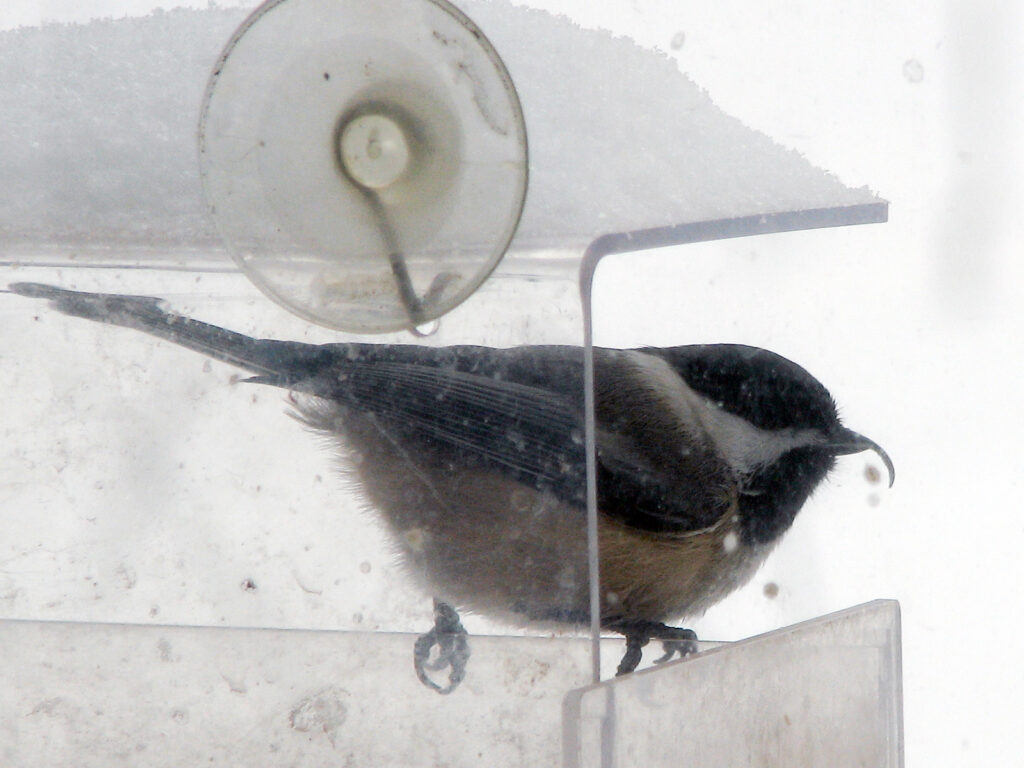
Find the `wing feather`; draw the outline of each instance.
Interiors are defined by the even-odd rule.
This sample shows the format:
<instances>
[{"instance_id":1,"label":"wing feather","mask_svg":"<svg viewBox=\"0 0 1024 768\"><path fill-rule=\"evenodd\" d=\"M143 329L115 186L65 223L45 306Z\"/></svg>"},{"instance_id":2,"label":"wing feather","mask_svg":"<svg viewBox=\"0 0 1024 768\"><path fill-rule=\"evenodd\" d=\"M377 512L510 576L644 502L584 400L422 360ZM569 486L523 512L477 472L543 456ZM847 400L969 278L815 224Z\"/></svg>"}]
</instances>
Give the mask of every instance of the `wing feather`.
<instances>
[{"instance_id":1,"label":"wing feather","mask_svg":"<svg viewBox=\"0 0 1024 768\"><path fill-rule=\"evenodd\" d=\"M253 381L308 393L372 415L398 440L442 458L454 469L487 466L539 489L548 490L581 509L585 499L582 350L568 346L538 346L503 349L467 346L435 348L412 345L338 344L317 345L253 338L163 310L160 300L151 297L85 293L32 283L15 283L9 289L24 296L49 300L54 308L70 315L140 330L248 370ZM644 352L596 349L598 440L598 496L602 511L634 528L682 535L705 529L723 514L727 479L721 477L721 463L688 424L673 423L663 398L627 365L630 356Z\"/></svg>"}]
</instances>

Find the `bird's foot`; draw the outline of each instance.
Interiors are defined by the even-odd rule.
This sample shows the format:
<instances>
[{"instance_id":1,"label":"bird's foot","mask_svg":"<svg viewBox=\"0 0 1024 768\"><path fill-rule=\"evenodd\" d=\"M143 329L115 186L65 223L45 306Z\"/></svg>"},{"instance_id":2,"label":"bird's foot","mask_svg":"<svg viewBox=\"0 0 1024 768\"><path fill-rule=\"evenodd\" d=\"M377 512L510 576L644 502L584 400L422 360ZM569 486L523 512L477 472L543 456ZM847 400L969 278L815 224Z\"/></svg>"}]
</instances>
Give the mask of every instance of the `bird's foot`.
<instances>
[{"instance_id":1,"label":"bird's foot","mask_svg":"<svg viewBox=\"0 0 1024 768\"><path fill-rule=\"evenodd\" d=\"M687 635L678 639L670 639L658 638L662 641L663 655L652 662L655 664L660 664L669 661L678 654L679 658L683 658L698 651L697 637L695 632L691 630L679 628L669 628L677 631L682 635Z\"/></svg>"},{"instance_id":2,"label":"bird's foot","mask_svg":"<svg viewBox=\"0 0 1024 768\"><path fill-rule=\"evenodd\" d=\"M642 649L652 639L662 641L664 654L653 662L657 664L666 662L678 655L681 658L698 651L696 632L692 630L668 626L662 623L638 620L621 620L605 624L606 628L623 634L626 640L626 651L616 671L616 676L622 676L635 670L642 658Z\"/></svg>"},{"instance_id":3,"label":"bird's foot","mask_svg":"<svg viewBox=\"0 0 1024 768\"><path fill-rule=\"evenodd\" d=\"M418 678L424 685L441 694L448 694L455 690L464 678L470 654L468 634L461 623L458 614L453 607L435 598L434 603L434 627L428 632L418 638L414 647L414 664ZM429 673L445 669L450 668L447 685L443 686L437 684L430 677ZM436 645L437 655L432 659L432 651Z\"/></svg>"}]
</instances>

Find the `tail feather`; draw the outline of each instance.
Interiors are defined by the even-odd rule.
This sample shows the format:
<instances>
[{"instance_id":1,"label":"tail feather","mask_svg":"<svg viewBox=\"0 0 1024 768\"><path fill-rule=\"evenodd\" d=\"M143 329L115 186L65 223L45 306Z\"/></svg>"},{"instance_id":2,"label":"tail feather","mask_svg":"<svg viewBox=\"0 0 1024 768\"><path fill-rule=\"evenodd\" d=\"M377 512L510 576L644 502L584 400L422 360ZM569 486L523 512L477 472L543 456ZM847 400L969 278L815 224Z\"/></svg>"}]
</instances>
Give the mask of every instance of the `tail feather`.
<instances>
[{"instance_id":1,"label":"tail feather","mask_svg":"<svg viewBox=\"0 0 1024 768\"><path fill-rule=\"evenodd\" d=\"M322 363L321 347L304 343L255 338L170 312L162 308L162 300L153 297L80 292L37 283L12 283L8 289L17 295L48 300L53 308L69 315L142 331L239 367L255 374L258 381L286 387L316 371Z\"/></svg>"}]
</instances>

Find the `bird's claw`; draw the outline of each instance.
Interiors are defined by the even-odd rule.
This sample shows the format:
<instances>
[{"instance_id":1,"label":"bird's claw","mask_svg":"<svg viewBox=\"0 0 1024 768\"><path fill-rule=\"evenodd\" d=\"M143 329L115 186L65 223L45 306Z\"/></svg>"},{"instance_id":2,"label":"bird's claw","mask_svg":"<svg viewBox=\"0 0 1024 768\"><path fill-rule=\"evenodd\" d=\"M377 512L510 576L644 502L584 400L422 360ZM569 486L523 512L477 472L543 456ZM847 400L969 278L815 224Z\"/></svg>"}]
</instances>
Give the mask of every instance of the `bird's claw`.
<instances>
[{"instance_id":1,"label":"bird's claw","mask_svg":"<svg viewBox=\"0 0 1024 768\"><path fill-rule=\"evenodd\" d=\"M616 670L616 676L621 676L634 671L642 660L642 649L652 639L662 641L664 654L653 662L659 664L667 662L677 655L682 658L698 651L696 633L691 630L669 626L656 622L634 621L623 621L607 625L611 629L622 633L626 640L626 651Z\"/></svg>"},{"instance_id":2,"label":"bird's claw","mask_svg":"<svg viewBox=\"0 0 1024 768\"><path fill-rule=\"evenodd\" d=\"M663 655L652 662L655 664L661 664L671 660L678 654L679 658L683 658L698 651L698 646L695 633L690 630L682 630L693 634L693 638L674 640L662 640L662 646L664 651Z\"/></svg>"},{"instance_id":3,"label":"bird's claw","mask_svg":"<svg viewBox=\"0 0 1024 768\"><path fill-rule=\"evenodd\" d=\"M642 658L642 648L648 643L650 638L646 636L636 634L626 635L626 650L620 662L616 671L616 676L621 676L629 673L635 670Z\"/></svg>"},{"instance_id":4,"label":"bird's claw","mask_svg":"<svg viewBox=\"0 0 1024 768\"><path fill-rule=\"evenodd\" d=\"M445 695L455 690L464 678L470 654L468 634L460 622L458 614L452 606L435 599L434 604L434 615L435 623L432 629L418 638L414 646L414 664L417 675L422 684L440 694ZM434 682L428 673L442 670L450 667L447 685L441 686ZM436 645L438 654L431 660L432 651Z\"/></svg>"}]
</instances>

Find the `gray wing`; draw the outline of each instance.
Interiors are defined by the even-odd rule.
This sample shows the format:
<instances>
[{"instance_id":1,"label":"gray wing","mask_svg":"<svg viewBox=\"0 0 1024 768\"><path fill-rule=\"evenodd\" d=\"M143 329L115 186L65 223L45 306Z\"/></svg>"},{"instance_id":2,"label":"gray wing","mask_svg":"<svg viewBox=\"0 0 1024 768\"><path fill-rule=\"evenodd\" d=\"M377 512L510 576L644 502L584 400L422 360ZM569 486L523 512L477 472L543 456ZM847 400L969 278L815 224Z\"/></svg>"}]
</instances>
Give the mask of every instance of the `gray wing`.
<instances>
[{"instance_id":1,"label":"gray wing","mask_svg":"<svg viewBox=\"0 0 1024 768\"><path fill-rule=\"evenodd\" d=\"M585 461L583 431L582 353L578 347L538 346L506 349L466 346L435 348L412 345L337 344L315 345L268 339L257 339L165 311L158 298L84 293L29 282L10 285L12 293L50 300L55 308L67 314L147 332L257 374L250 381L302 391L375 416L394 439L443 458L454 470L485 467L552 494L581 508L585 503ZM681 533L704 529L724 512L721 490L706 481L718 467L710 450L695 444L687 450L664 450L679 435L642 415L663 406L653 398L647 403L642 387L633 392L632 419L613 418L601 404L615 399L601 394L603 379L617 376L615 351L596 350L598 392L598 493L601 510L633 527L654 531Z\"/></svg>"}]
</instances>

